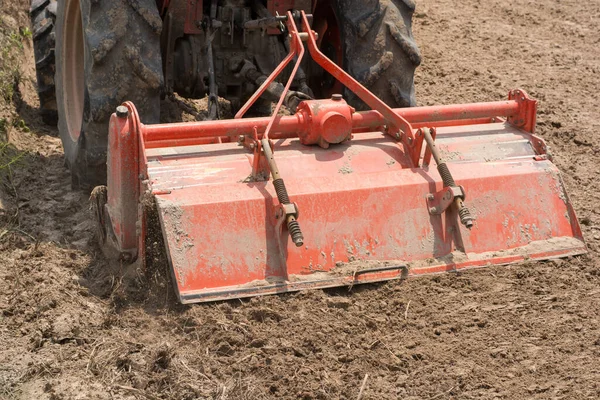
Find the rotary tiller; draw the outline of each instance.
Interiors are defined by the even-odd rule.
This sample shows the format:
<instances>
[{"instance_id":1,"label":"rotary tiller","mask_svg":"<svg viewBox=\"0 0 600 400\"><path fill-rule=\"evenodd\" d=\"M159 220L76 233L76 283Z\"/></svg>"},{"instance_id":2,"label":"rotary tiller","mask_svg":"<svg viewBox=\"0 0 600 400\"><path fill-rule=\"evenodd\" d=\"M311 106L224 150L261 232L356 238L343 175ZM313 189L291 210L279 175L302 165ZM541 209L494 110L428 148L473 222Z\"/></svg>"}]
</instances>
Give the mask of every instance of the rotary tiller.
<instances>
[{"instance_id":1,"label":"rotary tiller","mask_svg":"<svg viewBox=\"0 0 600 400\"><path fill-rule=\"evenodd\" d=\"M146 216L148 200L155 204L177 293L182 303L217 300L381 281L409 276L581 254L586 251L580 227L556 166L551 161L545 142L534 134L537 104L523 90L511 90L507 101L441 106L392 109L320 52L306 15L302 13L302 33L297 28L291 13L285 21L290 34L290 53L233 119L144 126L132 102L119 107L111 119L109 136L107 200L98 211L105 240L110 239L123 259L145 262ZM304 53L305 42L314 61L371 107L372 111L356 112L339 94L324 100L301 101L294 115L286 116L279 112ZM292 69L285 91L270 118L243 118L244 114L285 68Z\"/></svg>"}]
</instances>

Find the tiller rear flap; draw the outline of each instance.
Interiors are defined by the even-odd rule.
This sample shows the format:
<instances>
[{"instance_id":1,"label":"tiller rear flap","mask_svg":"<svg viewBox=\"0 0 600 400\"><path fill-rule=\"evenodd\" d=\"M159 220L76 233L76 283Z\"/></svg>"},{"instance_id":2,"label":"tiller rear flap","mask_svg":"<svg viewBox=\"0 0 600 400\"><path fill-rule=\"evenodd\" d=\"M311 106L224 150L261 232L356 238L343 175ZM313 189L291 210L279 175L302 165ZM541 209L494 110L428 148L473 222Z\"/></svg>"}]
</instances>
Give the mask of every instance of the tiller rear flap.
<instances>
[{"instance_id":1,"label":"tiller rear flap","mask_svg":"<svg viewBox=\"0 0 600 400\"><path fill-rule=\"evenodd\" d=\"M169 261L180 300L187 303L387 280L412 275L441 272L493 264L505 264L528 259L545 259L580 254L586 251L578 222L556 166L552 163L543 140L534 135L536 103L520 90L511 91L507 101L458 105L391 109L320 52L306 16L302 15L303 32L299 33L290 13L286 22L290 36L290 54L233 119L159 125L142 125L133 104L127 103L112 116L108 160L108 200L100 215L121 253L144 260L144 245L147 232L144 203L150 198L156 203ZM373 109L357 113L339 94L325 100L301 101L294 116L278 115L304 53L304 40L314 60ZM292 60L296 64L272 118L242 118L245 112Z\"/></svg>"}]
</instances>

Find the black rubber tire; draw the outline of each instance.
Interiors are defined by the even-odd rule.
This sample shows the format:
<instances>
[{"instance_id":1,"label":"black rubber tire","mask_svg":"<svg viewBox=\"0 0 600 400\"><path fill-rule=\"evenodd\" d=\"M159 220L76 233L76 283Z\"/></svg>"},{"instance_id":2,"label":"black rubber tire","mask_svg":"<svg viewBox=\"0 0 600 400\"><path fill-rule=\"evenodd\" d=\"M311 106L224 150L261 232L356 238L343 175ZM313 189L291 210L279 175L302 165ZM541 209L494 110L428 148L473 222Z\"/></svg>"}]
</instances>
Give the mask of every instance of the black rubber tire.
<instances>
[{"instance_id":1,"label":"black rubber tire","mask_svg":"<svg viewBox=\"0 0 600 400\"><path fill-rule=\"evenodd\" d=\"M66 41L75 29L65 24L67 3L74 0L59 1L57 13L56 79L60 137L63 143L66 164L71 169L73 188L89 189L106 183L106 156L110 118L116 107L126 101L133 101L143 122L148 124L160 122L160 94L163 83L163 76L160 45L162 23L155 0L79 0L83 31L84 71L79 71L83 76L83 116L79 136L75 138L70 134L67 119L73 99L69 97L64 80L70 79L67 61L63 60L63 52L68 45Z\"/></svg>"},{"instance_id":2,"label":"black rubber tire","mask_svg":"<svg viewBox=\"0 0 600 400\"><path fill-rule=\"evenodd\" d=\"M55 88L55 29L57 6L57 0L33 0L31 3L30 15L32 28L37 80L38 86L38 93L40 104L40 111L42 119L48 125L56 126L58 119Z\"/></svg>"},{"instance_id":3,"label":"black rubber tire","mask_svg":"<svg viewBox=\"0 0 600 400\"><path fill-rule=\"evenodd\" d=\"M415 68L421 64L421 55L412 33L412 19L415 8L415 2L411 0L337 0L337 15L344 51L343 59L344 69L391 107L408 107L416 105L414 78ZM360 111L369 108L352 93L346 90L344 94L350 104Z\"/></svg>"}]
</instances>

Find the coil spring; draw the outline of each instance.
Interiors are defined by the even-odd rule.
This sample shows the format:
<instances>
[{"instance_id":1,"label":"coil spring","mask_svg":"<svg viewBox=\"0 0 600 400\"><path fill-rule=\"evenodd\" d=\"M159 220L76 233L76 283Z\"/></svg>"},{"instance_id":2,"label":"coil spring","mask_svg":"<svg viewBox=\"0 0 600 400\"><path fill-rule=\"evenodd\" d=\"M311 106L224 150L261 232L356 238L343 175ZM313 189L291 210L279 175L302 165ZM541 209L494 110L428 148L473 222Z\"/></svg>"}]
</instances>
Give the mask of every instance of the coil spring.
<instances>
[{"instance_id":1,"label":"coil spring","mask_svg":"<svg viewBox=\"0 0 600 400\"><path fill-rule=\"evenodd\" d=\"M440 163L438 166L438 170L442 178L445 187L451 187L456 186L455 182L446 164L447 163Z\"/></svg>"},{"instance_id":2,"label":"coil spring","mask_svg":"<svg viewBox=\"0 0 600 400\"><path fill-rule=\"evenodd\" d=\"M297 247L299 247L303 245L303 235L300 228L299 223L294 219L287 222L288 230L293 241Z\"/></svg>"},{"instance_id":3,"label":"coil spring","mask_svg":"<svg viewBox=\"0 0 600 400\"><path fill-rule=\"evenodd\" d=\"M279 178L274 180L273 183L278 199L281 204L290 204L290 200L283 179Z\"/></svg>"},{"instance_id":4,"label":"coil spring","mask_svg":"<svg viewBox=\"0 0 600 400\"><path fill-rule=\"evenodd\" d=\"M303 235L300 226L297 220L293 218L288 218L287 223L288 230L293 241L297 247L303 246ZM284 183L283 179L279 178L274 180L273 183L278 199L281 204L291 204L287 190Z\"/></svg>"},{"instance_id":5,"label":"coil spring","mask_svg":"<svg viewBox=\"0 0 600 400\"><path fill-rule=\"evenodd\" d=\"M468 208L466 207L461 207L458 212L462 224L469 229L473 226L473 219Z\"/></svg>"}]
</instances>

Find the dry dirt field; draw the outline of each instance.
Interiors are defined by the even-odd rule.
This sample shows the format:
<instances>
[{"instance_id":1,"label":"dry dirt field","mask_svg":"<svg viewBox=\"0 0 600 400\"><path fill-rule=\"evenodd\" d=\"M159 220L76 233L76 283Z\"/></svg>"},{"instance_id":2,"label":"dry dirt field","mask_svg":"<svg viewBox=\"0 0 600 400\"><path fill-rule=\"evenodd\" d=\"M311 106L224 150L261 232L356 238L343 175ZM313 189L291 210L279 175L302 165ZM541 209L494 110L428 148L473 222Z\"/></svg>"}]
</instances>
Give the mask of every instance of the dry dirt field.
<instances>
[{"instance_id":1,"label":"dry dirt field","mask_svg":"<svg viewBox=\"0 0 600 400\"><path fill-rule=\"evenodd\" d=\"M600 129L598 114L600 76L600 1L554 0L420 0L413 28L424 58L416 83L419 104L440 104L504 99L509 89L521 86L540 101L538 132L549 143L576 208L589 248L589 255L557 261L502 267L340 290L319 291L187 307L174 305L160 269L125 283L120 272L107 265L93 241L93 230L87 215L87 194L69 191L70 177L63 165L60 142L41 122L36 109L32 50L28 34L21 35L20 82L11 102L0 101L0 126L17 150L1 146L0 269L0 399L356 399L364 378L368 374L362 399L596 399L600 397ZM0 36L28 25L27 0L3 1ZM24 155L8 168L5 164L20 154Z\"/></svg>"}]
</instances>

